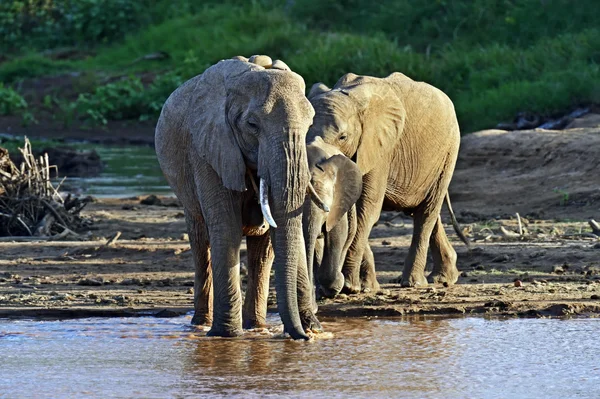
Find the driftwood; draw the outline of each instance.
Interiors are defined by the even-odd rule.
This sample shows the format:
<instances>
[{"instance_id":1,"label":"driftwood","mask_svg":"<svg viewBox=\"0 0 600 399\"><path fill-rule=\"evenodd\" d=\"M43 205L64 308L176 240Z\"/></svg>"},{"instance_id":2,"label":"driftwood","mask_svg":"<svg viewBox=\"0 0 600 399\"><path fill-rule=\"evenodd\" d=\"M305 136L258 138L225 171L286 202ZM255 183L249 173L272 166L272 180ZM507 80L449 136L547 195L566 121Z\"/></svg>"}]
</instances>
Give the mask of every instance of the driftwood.
<instances>
[{"instance_id":1,"label":"driftwood","mask_svg":"<svg viewBox=\"0 0 600 399\"><path fill-rule=\"evenodd\" d=\"M0 236L7 237L4 241L14 239L18 237L36 237L35 239L55 240L70 236L78 236L74 231L86 222L78 215L89 201L70 197L63 198L58 191L62 181L55 185L52 181L50 171L57 167L51 166L47 154L37 157L33 154L29 140L25 138L24 146L20 150L22 157L22 162L18 167L11 160L7 150L0 148Z\"/></svg>"}]
</instances>

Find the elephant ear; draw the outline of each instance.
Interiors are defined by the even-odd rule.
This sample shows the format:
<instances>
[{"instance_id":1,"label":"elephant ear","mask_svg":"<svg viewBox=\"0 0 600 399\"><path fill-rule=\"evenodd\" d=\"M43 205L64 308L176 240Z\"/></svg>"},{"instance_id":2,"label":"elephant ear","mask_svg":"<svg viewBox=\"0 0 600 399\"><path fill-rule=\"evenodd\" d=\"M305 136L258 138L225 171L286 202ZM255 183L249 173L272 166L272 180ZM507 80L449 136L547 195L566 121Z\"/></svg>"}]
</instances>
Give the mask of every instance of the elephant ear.
<instances>
[{"instance_id":1,"label":"elephant ear","mask_svg":"<svg viewBox=\"0 0 600 399\"><path fill-rule=\"evenodd\" d=\"M252 70L264 68L241 60L224 60L207 69L199 78L191 95L188 113L188 126L197 155L208 163L220 177L224 186L229 189L237 191L246 191L245 179L246 167L243 156L226 115L229 108L228 87L234 85L237 77Z\"/></svg>"},{"instance_id":2,"label":"elephant ear","mask_svg":"<svg viewBox=\"0 0 600 399\"><path fill-rule=\"evenodd\" d=\"M372 78L370 79L377 80L355 86L350 91L350 96L359 102L359 111L362 127L362 133L356 154L356 162L363 175L367 173L380 163L390 161L391 152L403 131L406 117L406 111L402 100L388 84L380 79Z\"/></svg>"},{"instance_id":3,"label":"elephant ear","mask_svg":"<svg viewBox=\"0 0 600 399\"><path fill-rule=\"evenodd\" d=\"M310 100L315 97L319 95L327 92L331 90L329 87L322 83L315 83L311 88L307 97Z\"/></svg>"},{"instance_id":4,"label":"elephant ear","mask_svg":"<svg viewBox=\"0 0 600 399\"><path fill-rule=\"evenodd\" d=\"M362 174L357 165L344 155L335 155L321 162L318 166L327 172L331 171L334 178L333 197L326 223L326 232L331 231L340 220L358 200L362 192Z\"/></svg>"}]
</instances>

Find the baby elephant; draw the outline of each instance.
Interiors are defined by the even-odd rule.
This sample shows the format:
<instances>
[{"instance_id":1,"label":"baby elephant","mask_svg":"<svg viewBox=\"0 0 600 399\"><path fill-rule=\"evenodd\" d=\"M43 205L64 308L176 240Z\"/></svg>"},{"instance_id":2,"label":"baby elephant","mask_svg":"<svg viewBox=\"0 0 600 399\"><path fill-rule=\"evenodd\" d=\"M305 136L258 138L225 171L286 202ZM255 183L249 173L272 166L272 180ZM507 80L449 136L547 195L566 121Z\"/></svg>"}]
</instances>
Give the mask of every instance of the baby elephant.
<instances>
[{"instance_id":1,"label":"baby elephant","mask_svg":"<svg viewBox=\"0 0 600 399\"><path fill-rule=\"evenodd\" d=\"M333 298L344 286L344 277L342 273L342 268L346 253L356 233L356 211L355 204L362 192L362 175L357 165L343 154L335 147L324 142L319 136L306 145L312 184L318 197L322 199L326 207L320 206L307 195L303 210L303 228L308 270L312 281L316 284L322 295ZM328 207L330 212L322 211ZM316 292L313 288L312 295Z\"/></svg>"}]
</instances>

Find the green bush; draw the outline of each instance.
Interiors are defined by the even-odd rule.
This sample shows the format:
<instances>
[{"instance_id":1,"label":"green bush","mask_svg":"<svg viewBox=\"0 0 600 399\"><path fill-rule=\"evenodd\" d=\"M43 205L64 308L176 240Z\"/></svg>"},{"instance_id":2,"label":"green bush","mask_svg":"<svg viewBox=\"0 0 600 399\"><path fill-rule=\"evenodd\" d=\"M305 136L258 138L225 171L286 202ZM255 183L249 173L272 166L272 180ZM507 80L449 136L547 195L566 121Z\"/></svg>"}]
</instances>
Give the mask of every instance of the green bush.
<instances>
[{"instance_id":1,"label":"green bush","mask_svg":"<svg viewBox=\"0 0 600 399\"><path fill-rule=\"evenodd\" d=\"M487 46L493 43L507 44L513 46L526 47L536 43L540 38L578 32L584 29L597 27L600 13L600 2L593 0L554 0L550 1L530 0L382 0L329 0L325 2L320 0L294 0L290 15L307 23L325 30L344 30L349 32L369 34L382 32L401 46L409 45L419 52L443 50L445 45L460 42L469 46Z\"/></svg>"},{"instance_id":2,"label":"green bush","mask_svg":"<svg viewBox=\"0 0 600 399\"><path fill-rule=\"evenodd\" d=\"M127 33L143 24L145 16L143 2L137 1L119 0L15 0L0 2L0 49L7 51L19 50L23 46L33 48L49 48L61 45L68 45L106 43L122 37Z\"/></svg>"},{"instance_id":3,"label":"green bush","mask_svg":"<svg viewBox=\"0 0 600 399\"><path fill-rule=\"evenodd\" d=\"M0 81L0 115L12 115L23 112L28 109L28 105L25 99L18 93L13 89L9 87L5 87Z\"/></svg>"},{"instance_id":4,"label":"green bush","mask_svg":"<svg viewBox=\"0 0 600 399\"><path fill-rule=\"evenodd\" d=\"M168 73L158 77L146 88L139 77L131 77L97 87L94 92L80 95L75 104L75 110L80 118L94 125L104 125L110 120L122 120L133 119L146 120L158 117L164 103L168 97L183 81L179 76L173 73Z\"/></svg>"}]
</instances>

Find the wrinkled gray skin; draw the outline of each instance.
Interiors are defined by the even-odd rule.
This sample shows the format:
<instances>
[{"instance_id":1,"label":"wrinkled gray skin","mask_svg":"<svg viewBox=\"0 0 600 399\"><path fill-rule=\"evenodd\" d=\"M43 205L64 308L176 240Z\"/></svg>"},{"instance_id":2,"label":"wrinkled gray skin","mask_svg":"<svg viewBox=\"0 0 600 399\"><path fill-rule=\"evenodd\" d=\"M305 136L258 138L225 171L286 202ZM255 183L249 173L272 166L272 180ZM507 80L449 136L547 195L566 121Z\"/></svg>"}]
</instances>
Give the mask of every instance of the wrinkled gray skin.
<instances>
[{"instance_id":1,"label":"wrinkled gray skin","mask_svg":"<svg viewBox=\"0 0 600 399\"><path fill-rule=\"evenodd\" d=\"M208 335L235 336L242 334L242 321L239 267L242 235L248 233L248 250L250 261L256 263L262 270L253 272L257 281L268 281L269 267L273 257L269 240L273 241L278 309L286 331L295 339L308 339L305 330L314 319L310 298L298 297L297 292L304 293L309 283L302 229L302 210L309 180L306 151L306 134L314 115L314 110L304 95L305 86L302 78L288 69L266 69L237 56L238 59L221 61L179 87L165 103L156 130L155 143L159 162L165 176L184 207L196 271L194 324L213 323ZM255 218L256 210L248 209L257 200L249 174L254 175L256 184L263 178L268 189L268 201L277 228L270 228L270 238L261 216ZM264 284L250 284L258 291L246 296L257 303L244 303L244 316L249 326L259 321L266 310L266 296Z\"/></svg>"},{"instance_id":2,"label":"wrinkled gray skin","mask_svg":"<svg viewBox=\"0 0 600 399\"><path fill-rule=\"evenodd\" d=\"M384 79L350 74L343 75L332 90L322 84L315 84L308 95L316 114L308 135L308 140L320 137L357 163L362 175L363 185L361 195L356 205L357 219L357 231L348 250L343 268L345 293L358 293L361 289L376 290L380 287L376 279L373 255L368 243L369 234L382 209L403 211L413 216L415 229L401 279L402 286L423 286L430 282L455 284L459 275L456 265L456 254L445 233L439 212L445 199L449 205L447 192L459 150L460 132L452 102L443 92L423 82L416 82L400 73L394 73ZM434 269L427 280L424 274L428 249L431 244Z\"/></svg>"},{"instance_id":3,"label":"wrinkled gray skin","mask_svg":"<svg viewBox=\"0 0 600 399\"><path fill-rule=\"evenodd\" d=\"M308 268L311 278L317 286L317 292L326 297L334 297L344 286L344 277L341 270L346 253L356 232L356 213L355 204L362 191L362 175L357 165L344 155L334 146L324 143L320 137L316 137L307 146L307 151L311 176L311 181L318 195L330 209L329 214L323 211L308 196L305 202L303 216L303 226Z\"/></svg>"}]
</instances>

